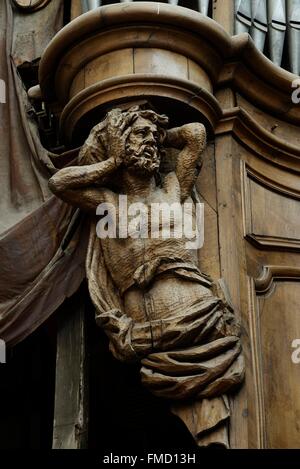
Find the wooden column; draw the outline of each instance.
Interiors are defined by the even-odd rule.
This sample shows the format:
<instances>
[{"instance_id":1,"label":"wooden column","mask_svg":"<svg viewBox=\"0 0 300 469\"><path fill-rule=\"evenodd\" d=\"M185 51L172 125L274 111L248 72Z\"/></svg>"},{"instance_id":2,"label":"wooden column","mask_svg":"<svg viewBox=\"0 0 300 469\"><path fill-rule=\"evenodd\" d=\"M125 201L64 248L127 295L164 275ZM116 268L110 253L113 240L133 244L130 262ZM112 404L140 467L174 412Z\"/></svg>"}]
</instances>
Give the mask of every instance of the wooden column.
<instances>
[{"instance_id":1,"label":"wooden column","mask_svg":"<svg viewBox=\"0 0 300 469\"><path fill-rule=\"evenodd\" d=\"M81 288L78 293L65 302L59 322L57 338L56 376L55 393L55 401L53 435L53 449L79 449L86 448L87 444L88 408L87 381L86 350L86 334L84 292Z\"/></svg>"}]
</instances>

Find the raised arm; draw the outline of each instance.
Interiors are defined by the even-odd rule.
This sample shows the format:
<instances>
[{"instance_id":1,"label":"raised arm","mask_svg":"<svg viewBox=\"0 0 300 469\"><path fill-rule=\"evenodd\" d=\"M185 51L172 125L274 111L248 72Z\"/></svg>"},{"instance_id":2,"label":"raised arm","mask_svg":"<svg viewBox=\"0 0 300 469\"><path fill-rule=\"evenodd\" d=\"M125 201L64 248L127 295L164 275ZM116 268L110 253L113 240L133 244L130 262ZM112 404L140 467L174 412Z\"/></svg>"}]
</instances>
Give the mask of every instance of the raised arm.
<instances>
[{"instance_id":1,"label":"raised arm","mask_svg":"<svg viewBox=\"0 0 300 469\"><path fill-rule=\"evenodd\" d=\"M101 190L109 180L111 175L119 168L123 161L125 150L126 139L130 131L127 127L128 123L122 119L121 111L114 110L108 113L105 124L102 122L93 127L88 138L84 144L80 152L79 159L82 163L88 163L82 165L63 168L56 173L49 181L49 186L52 192L63 200L84 210L94 211L99 204L103 201L103 189Z\"/></svg>"},{"instance_id":2,"label":"raised arm","mask_svg":"<svg viewBox=\"0 0 300 469\"><path fill-rule=\"evenodd\" d=\"M183 201L190 195L195 182L197 178L202 165L202 160L201 155L205 148L206 144L206 131L204 125L200 123L190 123L177 128L170 129L167 133L167 137L166 144L181 150L177 160L176 173L179 182L181 193L181 201Z\"/></svg>"},{"instance_id":3,"label":"raised arm","mask_svg":"<svg viewBox=\"0 0 300 469\"><path fill-rule=\"evenodd\" d=\"M49 187L53 193L63 200L84 210L93 211L103 201L102 196L101 185L104 185L107 179L117 168L114 158L109 158L108 160L90 165L80 166L74 166L63 168L53 175L49 181Z\"/></svg>"}]
</instances>

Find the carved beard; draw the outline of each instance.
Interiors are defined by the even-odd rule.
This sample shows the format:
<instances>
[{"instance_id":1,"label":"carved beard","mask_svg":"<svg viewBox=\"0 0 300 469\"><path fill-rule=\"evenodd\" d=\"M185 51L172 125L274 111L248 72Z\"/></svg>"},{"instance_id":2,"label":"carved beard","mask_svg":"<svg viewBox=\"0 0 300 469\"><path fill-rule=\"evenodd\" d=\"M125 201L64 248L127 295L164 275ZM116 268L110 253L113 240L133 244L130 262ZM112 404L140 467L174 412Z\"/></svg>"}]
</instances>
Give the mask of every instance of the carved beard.
<instances>
[{"instance_id":1,"label":"carved beard","mask_svg":"<svg viewBox=\"0 0 300 469\"><path fill-rule=\"evenodd\" d=\"M157 172L159 168L160 164L160 160L156 146L145 145L141 145L139 149L135 150L129 145L126 146L126 154L124 159L124 163L127 168L134 169L139 171L145 174L151 174Z\"/></svg>"}]
</instances>

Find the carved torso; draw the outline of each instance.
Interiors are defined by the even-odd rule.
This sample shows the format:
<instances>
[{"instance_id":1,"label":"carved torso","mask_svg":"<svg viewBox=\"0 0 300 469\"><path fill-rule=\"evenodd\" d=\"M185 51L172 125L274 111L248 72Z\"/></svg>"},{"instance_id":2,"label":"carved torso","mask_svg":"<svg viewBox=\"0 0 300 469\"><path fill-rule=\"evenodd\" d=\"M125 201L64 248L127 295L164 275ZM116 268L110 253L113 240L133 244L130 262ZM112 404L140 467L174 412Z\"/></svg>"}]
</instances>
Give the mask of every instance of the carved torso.
<instances>
[{"instance_id":1,"label":"carved torso","mask_svg":"<svg viewBox=\"0 0 300 469\"><path fill-rule=\"evenodd\" d=\"M177 179L175 173L168 175L161 188L157 187L151 192L147 198L141 198L139 194L127 195L127 207L136 202L143 203L148 209L148 217L147 236L141 237L138 231L136 237L133 233L125 238L115 237L108 237L101 240L106 264L111 275L121 294L134 285L138 285L141 289L148 285L153 279L155 275L176 270L184 275L184 270L188 271L186 277L190 277L192 271L195 275L199 274L194 254L186 248L187 238L183 236L179 238L172 237L164 238L161 220L155 238L151 232L151 207L155 208L155 204L162 202L171 204L177 202L182 207L180 203L180 192L176 185ZM107 204L112 204L115 208L115 220L116 225L113 231L119 234L119 195L108 189L101 188L102 200ZM132 230L135 224L139 230L140 217L131 216L128 221L128 230ZM174 223L174 213L170 220L170 230L173 235Z\"/></svg>"}]
</instances>

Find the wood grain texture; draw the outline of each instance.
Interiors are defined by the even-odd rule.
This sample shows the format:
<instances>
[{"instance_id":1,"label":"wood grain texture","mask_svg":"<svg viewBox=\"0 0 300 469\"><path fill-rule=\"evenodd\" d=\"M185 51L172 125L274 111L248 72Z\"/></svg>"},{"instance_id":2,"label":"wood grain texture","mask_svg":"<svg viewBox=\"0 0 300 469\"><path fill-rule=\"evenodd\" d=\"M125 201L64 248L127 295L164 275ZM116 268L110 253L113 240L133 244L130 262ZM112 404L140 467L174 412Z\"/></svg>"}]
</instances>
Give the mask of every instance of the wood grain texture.
<instances>
[{"instance_id":1,"label":"wood grain texture","mask_svg":"<svg viewBox=\"0 0 300 469\"><path fill-rule=\"evenodd\" d=\"M213 278L221 278L220 268L219 249L218 228L217 193L215 163L215 147L214 142L210 142L207 146L203 159L203 165L199 176L196 182L196 186L201 202L204 203L204 245L198 252L199 263L201 270L205 272Z\"/></svg>"},{"instance_id":2,"label":"wood grain texture","mask_svg":"<svg viewBox=\"0 0 300 469\"><path fill-rule=\"evenodd\" d=\"M300 194L298 190L290 186L284 185L284 179L277 183L274 179L269 178L262 174L252 170L248 165L242 166L244 190L245 212L245 235L248 240L259 247L266 249L273 249L299 251L300 247L300 227L299 223L300 215Z\"/></svg>"},{"instance_id":3,"label":"wood grain texture","mask_svg":"<svg viewBox=\"0 0 300 469\"><path fill-rule=\"evenodd\" d=\"M172 408L187 424L198 442L204 445L212 441L202 431L218 419L226 421L230 412L230 443L233 448L283 447L297 445L299 422L299 400L296 394L299 384L296 365L291 365L289 344L293 333L299 334L296 306L299 302L298 266L300 262L299 237L300 152L299 147L300 108L291 102L292 82L296 77L273 64L257 51L251 39L246 35L232 37L210 19L186 10L160 4L160 15L156 3L132 4L111 5L80 18L59 33L42 57L40 71L40 83L44 99L60 120L62 139L71 143L79 122L87 120L87 129L94 125L87 117L96 110L104 114L113 103L153 97L167 98L166 113L171 112L171 103L184 105L197 112L200 120L205 122L212 139L205 151L203 168L196 184L200 199L205 203L205 244L198 254L200 268L215 278L223 277L242 327L242 342L246 366L246 385L229 400L195 401L190 405L183 404ZM174 383L173 369L181 369L176 351L167 348L174 344L172 334L159 343L161 323L168 334L176 324L176 339L185 340L184 331L188 325L170 319L166 285L173 294L176 312L189 302L189 297L198 296L194 286L182 288L183 278L178 281L161 276L159 285L141 292L134 291L127 295L127 317L112 309L109 316L97 318L104 328L112 321L110 332L113 352L121 358L124 353L132 357L132 343L144 363L143 380L159 394L166 395ZM95 303L102 301L113 308L112 294L108 276L101 277L106 295L99 295L98 260L104 256L96 242L91 244L96 254L90 257L89 270L98 274L90 277ZM197 380L190 379L189 373L203 354L202 344L188 342L185 351L183 386L177 386L178 393L190 392L192 386ZM213 1L213 16L230 32L233 15L233 1ZM207 362L204 373L209 376L215 366L225 365ZM144 354L150 344L164 348L163 341L166 349ZM126 51L134 49L133 69ZM166 377L158 371L159 366L170 374ZM227 439L223 428L220 437L223 442ZM120 57L120 69L116 69L116 57ZM132 337L126 336L129 327L134 331ZM189 340L196 331L189 328ZM90 80L85 82L87 69Z\"/></svg>"},{"instance_id":4,"label":"wood grain texture","mask_svg":"<svg viewBox=\"0 0 300 469\"><path fill-rule=\"evenodd\" d=\"M57 348L56 371L54 423L53 426L53 449L79 449L87 447L88 407L87 394L88 396L88 387L86 356L85 308L84 303L84 297L79 292L72 299L65 303L65 307L64 316L60 318L57 339Z\"/></svg>"},{"instance_id":5,"label":"wood grain texture","mask_svg":"<svg viewBox=\"0 0 300 469\"><path fill-rule=\"evenodd\" d=\"M242 343L245 350L246 374L246 382L248 378L248 366L250 349L248 339L248 319L247 310L248 306L245 249L243 238L242 218L241 189L241 183L239 167L239 161L236 155L237 146L230 135L225 135L217 138L215 143L216 173L218 213L219 240L221 275L228 285L234 307L242 322ZM248 443L247 414L247 389L243 387L232 403L231 436L231 447L236 448L247 447Z\"/></svg>"},{"instance_id":6,"label":"wood grain texture","mask_svg":"<svg viewBox=\"0 0 300 469\"><path fill-rule=\"evenodd\" d=\"M298 306L300 290L300 268L273 266L267 266L259 278L255 280L256 296L254 300L252 314L254 319L253 328L256 345L256 397L258 409L257 419L259 438L258 446L264 448L294 448L298 447L300 429L299 428L299 376L296 363L292 362L292 344L295 339L300 337Z\"/></svg>"}]
</instances>

